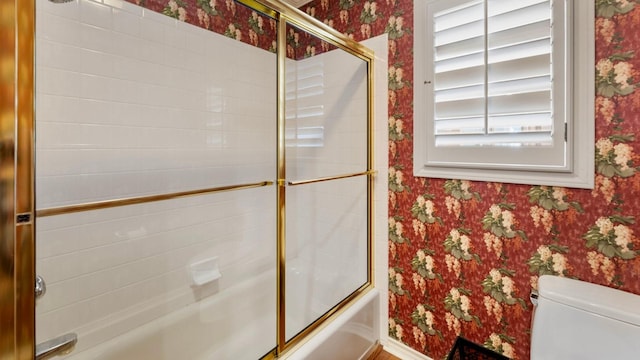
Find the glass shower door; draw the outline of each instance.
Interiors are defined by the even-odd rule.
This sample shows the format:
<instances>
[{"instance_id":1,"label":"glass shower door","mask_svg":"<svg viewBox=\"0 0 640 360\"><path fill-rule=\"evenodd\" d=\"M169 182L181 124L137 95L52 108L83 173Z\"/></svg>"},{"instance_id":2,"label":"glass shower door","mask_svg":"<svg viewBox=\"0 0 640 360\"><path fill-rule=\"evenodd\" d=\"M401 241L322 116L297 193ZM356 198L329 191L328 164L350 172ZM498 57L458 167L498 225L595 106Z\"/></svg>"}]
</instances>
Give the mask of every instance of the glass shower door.
<instances>
[{"instance_id":1,"label":"glass shower door","mask_svg":"<svg viewBox=\"0 0 640 360\"><path fill-rule=\"evenodd\" d=\"M121 0L100 1L84 0L62 3L37 0L36 47L36 147L37 271L47 284L36 304L36 344L75 332L78 342L68 359L258 359L276 348L276 190L272 180L276 178L276 53L238 40L235 32L226 36L180 21L180 8L155 9L143 8ZM234 3L238 19L258 19L265 24L275 20Z\"/></svg>"},{"instance_id":2,"label":"glass shower door","mask_svg":"<svg viewBox=\"0 0 640 360\"><path fill-rule=\"evenodd\" d=\"M368 141L368 91L367 62L314 36L295 26L287 24L287 37L285 125L286 149L286 177L288 181L286 193L286 297L285 331L287 342L303 331L368 282L368 205L369 193L368 178L369 164Z\"/></svg>"}]
</instances>

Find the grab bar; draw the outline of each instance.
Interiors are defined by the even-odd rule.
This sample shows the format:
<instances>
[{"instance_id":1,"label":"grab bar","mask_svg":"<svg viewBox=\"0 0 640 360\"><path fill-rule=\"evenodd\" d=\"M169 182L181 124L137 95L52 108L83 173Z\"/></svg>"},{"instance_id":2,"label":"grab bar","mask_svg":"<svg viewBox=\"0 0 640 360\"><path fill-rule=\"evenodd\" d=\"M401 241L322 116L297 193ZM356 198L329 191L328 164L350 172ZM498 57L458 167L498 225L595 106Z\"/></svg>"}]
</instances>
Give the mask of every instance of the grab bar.
<instances>
[{"instance_id":1,"label":"grab bar","mask_svg":"<svg viewBox=\"0 0 640 360\"><path fill-rule=\"evenodd\" d=\"M48 359L55 356L64 355L70 353L73 349L77 341L77 333L69 333L50 340L49 340L37 345L35 351L35 360L43 360Z\"/></svg>"}]
</instances>

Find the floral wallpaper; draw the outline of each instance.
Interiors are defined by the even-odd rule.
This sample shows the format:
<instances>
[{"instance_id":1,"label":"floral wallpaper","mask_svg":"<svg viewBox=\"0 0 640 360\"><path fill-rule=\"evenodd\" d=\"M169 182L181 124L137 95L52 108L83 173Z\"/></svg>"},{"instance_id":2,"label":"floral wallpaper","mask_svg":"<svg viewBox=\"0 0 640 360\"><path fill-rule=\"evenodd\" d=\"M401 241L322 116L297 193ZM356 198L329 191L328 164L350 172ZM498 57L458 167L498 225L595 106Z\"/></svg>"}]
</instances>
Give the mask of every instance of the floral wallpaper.
<instances>
[{"instance_id":1,"label":"floral wallpaper","mask_svg":"<svg viewBox=\"0 0 640 360\"><path fill-rule=\"evenodd\" d=\"M301 9L357 41L384 33L389 35L388 99L389 105L389 279L389 335L410 347L435 359L445 357L459 334L514 359L529 359L531 305L528 298L540 275L551 274L575 278L640 294L640 243L636 214L640 213L640 176L638 172L640 144L634 136L640 129L640 91L637 87L640 67L640 37L636 36L640 22L640 3L629 0L596 0L596 116L595 189L589 190L412 177L413 65L413 0L316 0ZM275 51L276 22L230 0L127 0L156 11L270 51ZM287 55L296 59L327 51L329 47L294 28L288 28Z\"/></svg>"}]
</instances>

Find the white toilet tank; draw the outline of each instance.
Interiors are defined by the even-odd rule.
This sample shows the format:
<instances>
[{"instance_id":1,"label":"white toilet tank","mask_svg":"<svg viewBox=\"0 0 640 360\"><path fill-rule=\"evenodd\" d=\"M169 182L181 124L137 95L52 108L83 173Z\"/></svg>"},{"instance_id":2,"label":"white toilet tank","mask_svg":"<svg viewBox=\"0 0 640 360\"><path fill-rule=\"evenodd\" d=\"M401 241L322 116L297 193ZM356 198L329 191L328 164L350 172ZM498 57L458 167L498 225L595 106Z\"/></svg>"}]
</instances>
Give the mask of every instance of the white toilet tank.
<instances>
[{"instance_id":1,"label":"white toilet tank","mask_svg":"<svg viewBox=\"0 0 640 360\"><path fill-rule=\"evenodd\" d=\"M590 283L559 277L546 275L540 277L538 285L538 303L534 310L531 343L531 360L546 360L559 359L566 360L579 359L583 360L594 359L640 359L640 296L614 289Z\"/></svg>"}]
</instances>

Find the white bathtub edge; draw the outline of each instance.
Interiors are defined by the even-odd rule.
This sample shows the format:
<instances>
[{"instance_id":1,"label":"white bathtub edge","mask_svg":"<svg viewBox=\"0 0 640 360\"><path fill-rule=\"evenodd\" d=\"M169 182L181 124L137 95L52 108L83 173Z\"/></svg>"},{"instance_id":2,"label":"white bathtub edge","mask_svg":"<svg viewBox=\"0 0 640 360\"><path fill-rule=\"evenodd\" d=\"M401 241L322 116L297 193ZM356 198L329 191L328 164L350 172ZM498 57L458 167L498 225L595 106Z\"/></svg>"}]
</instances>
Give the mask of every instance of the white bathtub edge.
<instances>
[{"instance_id":1,"label":"white bathtub edge","mask_svg":"<svg viewBox=\"0 0 640 360\"><path fill-rule=\"evenodd\" d=\"M353 304L346 309L339 317L332 321L316 333L312 335L309 339L297 348L286 354L279 359L287 360L302 360L307 358L323 344L323 342L344 325L370 302L375 301L380 296L379 292L375 287L365 294ZM380 339L371 339L374 343Z\"/></svg>"}]
</instances>

